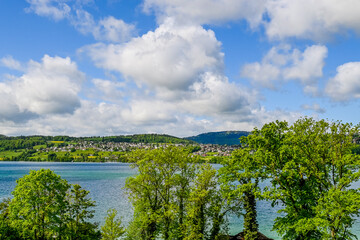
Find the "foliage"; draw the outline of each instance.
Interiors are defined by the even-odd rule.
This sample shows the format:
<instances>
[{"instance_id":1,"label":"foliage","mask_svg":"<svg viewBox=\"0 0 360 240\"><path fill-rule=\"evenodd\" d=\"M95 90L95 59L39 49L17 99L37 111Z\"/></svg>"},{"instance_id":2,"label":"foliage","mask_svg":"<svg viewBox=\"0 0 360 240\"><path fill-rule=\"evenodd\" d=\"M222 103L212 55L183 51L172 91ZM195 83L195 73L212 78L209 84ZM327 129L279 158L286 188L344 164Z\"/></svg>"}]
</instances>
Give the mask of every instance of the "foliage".
<instances>
[{"instance_id":1,"label":"foliage","mask_svg":"<svg viewBox=\"0 0 360 240\"><path fill-rule=\"evenodd\" d=\"M9 202L12 200L9 198L5 199L3 199L0 203L0 239L13 240L19 239L20 237L16 229L11 226L11 221L9 217L9 208L8 210Z\"/></svg>"},{"instance_id":2,"label":"foliage","mask_svg":"<svg viewBox=\"0 0 360 240\"><path fill-rule=\"evenodd\" d=\"M216 172L214 169L210 169L210 165L199 164L199 159L191 155L188 149L171 146L167 148L161 148L149 151L143 150L136 151L131 155L130 159L133 163L133 167L137 167L139 173L137 176L128 178L126 184L126 188L134 207L134 218L127 231L127 239L139 239L136 234L140 234L141 239L153 239L157 238L166 239L189 239L189 235L196 235L200 239L208 239L211 234L211 225L217 229L212 231L214 236L218 235L224 223L224 215L221 207L214 215L212 210L217 208L213 205L220 203L219 192L217 187ZM200 205L203 210L199 212L197 210Z\"/></svg>"},{"instance_id":3,"label":"foliage","mask_svg":"<svg viewBox=\"0 0 360 240\"><path fill-rule=\"evenodd\" d=\"M50 238L54 235L63 235L62 220L66 211L63 204L66 199L66 193L70 186L67 182L51 171L43 169L39 171L31 171L29 175L25 175L24 177L17 180L17 185L13 193L14 198L12 200L9 205L9 210L13 226L20 231L23 238L29 237L32 239L46 239Z\"/></svg>"},{"instance_id":4,"label":"foliage","mask_svg":"<svg viewBox=\"0 0 360 240\"><path fill-rule=\"evenodd\" d=\"M265 125L260 130L256 129L243 141L252 153L252 157L257 164L259 173L270 179L271 186L264 190L264 196L273 201L273 205L282 204L282 215L275 220L274 229L283 235L283 239L350 239L352 235L350 229L356 216L360 213L359 189L351 189L351 184L359 180L359 157L351 152L353 148L353 136L358 133L358 127L354 127L350 124L346 124L339 122L328 122L324 120L316 121L311 118L298 119L291 127L285 122L276 121Z\"/></svg>"},{"instance_id":5,"label":"foliage","mask_svg":"<svg viewBox=\"0 0 360 240\"><path fill-rule=\"evenodd\" d=\"M78 184L73 186L50 170L41 169L37 171L32 171L27 175L17 180L17 184L13 192L13 197L4 208L1 215L6 217L8 223L8 228L10 231L14 230L19 235L17 239L100 239L100 232L95 228L98 226L86 221L92 218L93 211L88 209L94 206L94 202L87 198L88 191L82 190ZM8 239L11 235L6 233Z\"/></svg>"},{"instance_id":6,"label":"foliage","mask_svg":"<svg viewBox=\"0 0 360 240\"><path fill-rule=\"evenodd\" d=\"M189 203L187 209L187 215L184 239L188 240L193 239L217 239L222 233L226 232L226 215L230 209L219 188L217 172L210 164L202 164L197 174L190 192L189 199Z\"/></svg>"},{"instance_id":7,"label":"foliage","mask_svg":"<svg viewBox=\"0 0 360 240\"><path fill-rule=\"evenodd\" d=\"M221 181L225 190L225 193L228 200L236 203L235 207L232 210L235 214L244 216L244 237L248 240L254 240L258 238L258 228L256 206L256 196L260 197L260 190L258 187L258 183L263 176L263 174L252 154L249 148L243 148L233 151L231 158L226 159L223 162L223 166L219 171L221 177ZM245 212L240 212L243 208Z\"/></svg>"},{"instance_id":8,"label":"foliage","mask_svg":"<svg viewBox=\"0 0 360 240\"><path fill-rule=\"evenodd\" d=\"M115 240L122 236L125 232L124 227L123 229L121 219L116 219L117 212L115 209L111 209L106 213L108 214L105 220L105 224L101 229L102 236L102 240Z\"/></svg>"},{"instance_id":9,"label":"foliage","mask_svg":"<svg viewBox=\"0 0 360 240\"><path fill-rule=\"evenodd\" d=\"M90 210L95 206L95 202L88 198L89 191L83 190L79 184L75 184L68 195L67 194L68 200L68 215L67 232L71 240L72 239L84 239L89 238L89 236L96 238L100 236L99 232L95 230L97 228L97 224L92 224L94 223L87 222L87 219L92 219L94 215L94 210Z\"/></svg>"}]
</instances>

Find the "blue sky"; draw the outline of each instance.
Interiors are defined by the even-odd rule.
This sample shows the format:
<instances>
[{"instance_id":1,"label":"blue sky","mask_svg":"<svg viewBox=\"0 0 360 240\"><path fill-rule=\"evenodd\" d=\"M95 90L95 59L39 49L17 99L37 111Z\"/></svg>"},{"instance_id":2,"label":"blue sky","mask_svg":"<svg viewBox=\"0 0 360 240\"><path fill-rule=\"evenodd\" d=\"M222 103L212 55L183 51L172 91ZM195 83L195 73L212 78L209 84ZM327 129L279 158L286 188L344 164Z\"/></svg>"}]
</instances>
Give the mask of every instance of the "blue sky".
<instances>
[{"instance_id":1,"label":"blue sky","mask_svg":"<svg viewBox=\"0 0 360 240\"><path fill-rule=\"evenodd\" d=\"M165 133L182 137L210 131L235 130L249 130L275 120L295 121L301 116L310 116L319 119L340 120L358 125L360 89L360 14L360 2L355 0L111 0L2 0L0 6L0 134L11 135L28 135L32 134L84 136L144 133Z\"/></svg>"}]
</instances>

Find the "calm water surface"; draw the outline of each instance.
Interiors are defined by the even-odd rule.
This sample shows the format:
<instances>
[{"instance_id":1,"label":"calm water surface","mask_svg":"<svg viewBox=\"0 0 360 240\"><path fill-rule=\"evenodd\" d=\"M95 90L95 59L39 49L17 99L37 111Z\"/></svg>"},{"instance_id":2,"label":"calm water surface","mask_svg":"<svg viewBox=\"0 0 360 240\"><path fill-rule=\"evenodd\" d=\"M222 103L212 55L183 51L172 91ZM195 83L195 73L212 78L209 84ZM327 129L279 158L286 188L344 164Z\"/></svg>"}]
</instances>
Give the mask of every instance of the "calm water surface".
<instances>
[{"instance_id":1,"label":"calm water surface","mask_svg":"<svg viewBox=\"0 0 360 240\"><path fill-rule=\"evenodd\" d=\"M110 208L114 208L118 210L119 215L123 216L123 221L126 225L130 221L132 214L132 207L128 200L125 192L123 188L127 177L136 174L136 170L130 168L129 164L123 163L67 163L33 162L0 162L0 199L7 197L11 197L11 193L16 185L16 180L24 175L29 173L29 170L37 170L43 168L48 168L52 170L70 183L75 184L80 184L85 189L90 191L90 197L97 202L94 220L102 224L106 215L106 211ZM275 232L271 231L273 221L275 218L277 209L271 207L269 202L262 201L257 204L259 226L260 231L269 237L276 239L280 239ZM240 232L242 229L242 218L230 217L230 232L233 234ZM353 233L360 237L360 224L358 220L354 226ZM214 166L217 168L220 166Z\"/></svg>"}]
</instances>

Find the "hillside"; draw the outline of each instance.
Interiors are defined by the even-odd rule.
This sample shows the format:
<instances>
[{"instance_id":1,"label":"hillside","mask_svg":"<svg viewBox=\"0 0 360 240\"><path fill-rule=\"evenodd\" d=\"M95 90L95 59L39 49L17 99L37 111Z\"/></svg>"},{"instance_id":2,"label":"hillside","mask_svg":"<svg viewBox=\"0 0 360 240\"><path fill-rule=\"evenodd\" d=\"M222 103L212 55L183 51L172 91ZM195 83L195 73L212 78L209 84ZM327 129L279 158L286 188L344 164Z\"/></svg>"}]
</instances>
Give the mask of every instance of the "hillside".
<instances>
[{"instance_id":1,"label":"hillside","mask_svg":"<svg viewBox=\"0 0 360 240\"><path fill-rule=\"evenodd\" d=\"M61 142L62 144L73 143L77 143L83 141L98 143L116 142L133 143L171 143L176 144L180 143L185 144L190 144L195 142L190 140L163 134L138 134L134 135L114 136L96 137L98 136L90 137L80 137L58 136L23 136L11 137L0 135L0 151L5 151L9 150L34 148L34 146L43 145L47 145L49 146Z\"/></svg>"},{"instance_id":2,"label":"hillside","mask_svg":"<svg viewBox=\"0 0 360 240\"><path fill-rule=\"evenodd\" d=\"M236 145L240 143L239 137L246 136L250 133L249 132L243 131L222 131L220 132L212 132L200 134L199 135L185 138L186 139L194 141L198 143L205 144L209 144L232 145Z\"/></svg>"}]
</instances>

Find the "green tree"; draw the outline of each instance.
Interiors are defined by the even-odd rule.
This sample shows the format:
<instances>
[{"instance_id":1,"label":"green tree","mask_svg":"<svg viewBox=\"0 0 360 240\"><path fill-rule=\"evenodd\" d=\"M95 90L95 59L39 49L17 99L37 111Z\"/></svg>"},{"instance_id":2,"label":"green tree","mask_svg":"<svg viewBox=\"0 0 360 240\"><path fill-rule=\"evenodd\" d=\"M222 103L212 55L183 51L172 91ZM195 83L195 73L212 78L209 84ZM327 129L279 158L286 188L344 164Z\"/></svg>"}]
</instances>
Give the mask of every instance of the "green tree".
<instances>
[{"instance_id":1,"label":"green tree","mask_svg":"<svg viewBox=\"0 0 360 240\"><path fill-rule=\"evenodd\" d=\"M218 183L218 178L216 170L206 163L200 164L199 158L192 155L188 149L180 147L171 146L166 148L161 148L153 150L139 150L133 153L129 158L134 167L138 168L139 175L127 179L126 188L134 207L134 217L127 230L127 239L192 239L216 239L224 229L226 215L229 211L226 199L223 198Z\"/></svg>"},{"instance_id":2,"label":"green tree","mask_svg":"<svg viewBox=\"0 0 360 240\"><path fill-rule=\"evenodd\" d=\"M248 240L254 240L258 239L258 228L256 206L256 196L260 196L260 189L258 188L258 184L263 174L257 163L253 157L253 155L248 148L243 148L233 151L232 157L223 161L223 166L219 171L224 190L225 195L228 200L234 202L236 207L231 210L239 216L244 214L244 237ZM243 209L245 213L240 212Z\"/></svg>"},{"instance_id":3,"label":"green tree","mask_svg":"<svg viewBox=\"0 0 360 240\"><path fill-rule=\"evenodd\" d=\"M246 138L244 142L252 153L252 157L258 166L260 171L270 179L271 186L264 190L264 195L274 203L283 205L282 215L275 220L274 228L286 239L351 239L352 235L350 229L354 221L354 217L360 213L359 189L351 189L351 184L359 180L360 175L359 157L352 153L354 136L358 133L359 128L346 123L336 122L329 122L324 120L316 121L311 118L301 118L290 127L286 122L277 121L264 125L260 130L256 129Z\"/></svg>"},{"instance_id":4,"label":"green tree","mask_svg":"<svg viewBox=\"0 0 360 240\"><path fill-rule=\"evenodd\" d=\"M217 172L210 164L204 163L199 166L199 168L192 186L188 201L187 212L185 239L189 240L192 239L218 239L221 234L225 234L227 232L226 225L227 227L226 216L234 207L224 196L218 183L219 181Z\"/></svg>"},{"instance_id":5,"label":"green tree","mask_svg":"<svg viewBox=\"0 0 360 240\"><path fill-rule=\"evenodd\" d=\"M121 219L116 218L117 212L115 209L109 209L107 213L107 217L106 217L104 226L102 226L101 231L102 236L102 240L115 240L122 236L125 232L124 227L123 229Z\"/></svg>"},{"instance_id":6,"label":"green tree","mask_svg":"<svg viewBox=\"0 0 360 240\"><path fill-rule=\"evenodd\" d=\"M185 213L185 203L189 190L189 185L194 174L195 162L197 161L197 157L192 157L187 149L172 146L165 148L161 148L149 151L145 150L138 150L132 153L128 160L132 162L132 167L137 167L139 172L138 176L127 178L126 187L134 207L134 220L132 224L138 226L144 239L152 239L160 235L165 239L177 238L181 239Z\"/></svg>"},{"instance_id":7,"label":"green tree","mask_svg":"<svg viewBox=\"0 0 360 240\"><path fill-rule=\"evenodd\" d=\"M94 206L94 202L87 198L88 191L84 190L78 185L73 186L49 169L43 169L36 171L32 170L29 174L17 180L17 185L12 193L13 197L6 207L4 207L1 216L5 216L10 225L11 229L15 229L19 236L17 239L34 239L38 240L53 239L100 239L100 234L96 225L87 221L85 221L93 217L93 211L89 209Z\"/></svg>"},{"instance_id":8,"label":"green tree","mask_svg":"<svg viewBox=\"0 0 360 240\"><path fill-rule=\"evenodd\" d=\"M95 211L91 208L95 206L95 202L88 197L89 191L83 190L79 184L75 184L68 195L67 194L69 204L68 209L68 219L67 228L69 239L90 239L90 237L99 238L100 234L99 231L95 230L97 228L97 224L92 223L87 220L94 218L93 217Z\"/></svg>"},{"instance_id":9,"label":"green tree","mask_svg":"<svg viewBox=\"0 0 360 240\"><path fill-rule=\"evenodd\" d=\"M42 169L38 171L31 170L29 175L27 175L17 180L17 184L13 192L13 198L9 204L9 212L13 227L17 229L23 238L40 239L48 239L55 235L58 236L62 235L61 220L66 212L62 203L66 201L66 193L70 186L67 182L50 170Z\"/></svg>"},{"instance_id":10,"label":"green tree","mask_svg":"<svg viewBox=\"0 0 360 240\"><path fill-rule=\"evenodd\" d=\"M0 239L9 240L15 240L20 238L20 237L17 231L11 225L11 221L9 217L9 204L11 200L10 198L5 198L7 199L3 199L0 203Z\"/></svg>"}]
</instances>

